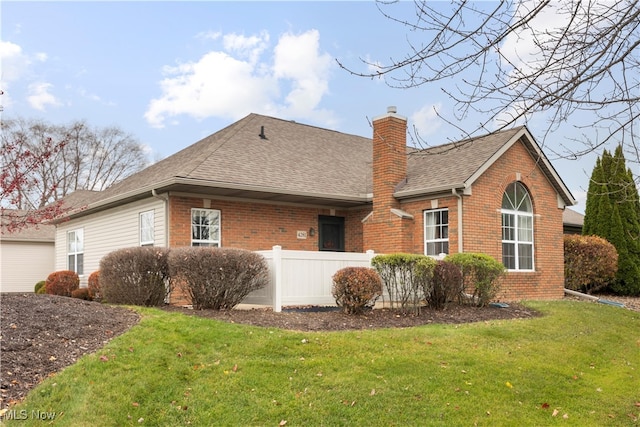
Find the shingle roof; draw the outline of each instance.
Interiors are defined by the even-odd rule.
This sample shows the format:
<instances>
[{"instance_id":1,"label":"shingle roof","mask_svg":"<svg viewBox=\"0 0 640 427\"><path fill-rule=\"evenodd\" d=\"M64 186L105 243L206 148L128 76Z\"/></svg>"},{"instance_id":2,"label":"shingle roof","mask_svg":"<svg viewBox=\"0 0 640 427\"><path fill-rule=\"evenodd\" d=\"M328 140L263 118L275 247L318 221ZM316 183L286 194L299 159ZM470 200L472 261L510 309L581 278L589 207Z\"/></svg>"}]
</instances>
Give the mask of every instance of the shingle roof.
<instances>
[{"instance_id":1,"label":"shingle roof","mask_svg":"<svg viewBox=\"0 0 640 427\"><path fill-rule=\"evenodd\" d=\"M191 184L195 186L229 188L298 195L315 195L338 199L344 198L365 201L371 191L370 167L372 156L372 148L370 139L256 114L251 114L246 117L105 190L97 203L124 195L172 184ZM260 135L264 131L264 140Z\"/></svg>"},{"instance_id":2,"label":"shingle roof","mask_svg":"<svg viewBox=\"0 0 640 427\"><path fill-rule=\"evenodd\" d=\"M338 206L361 206L372 201L372 139L256 114L250 114L244 118L108 188L83 212L88 213L99 209L150 195L153 189L158 192L169 191L195 192L220 196L231 196L279 201L291 201ZM521 139L532 153L540 151L525 127L521 127L424 150L409 150L407 181L397 189L396 197L408 197L468 185L508 146ZM541 165L567 203L571 205L573 198L545 158Z\"/></svg>"},{"instance_id":3,"label":"shingle roof","mask_svg":"<svg viewBox=\"0 0 640 427\"><path fill-rule=\"evenodd\" d=\"M4 210L1 218L0 219L0 240L9 241L49 242L53 243L55 235L55 226L46 224L30 225L26 225L15 230L10 231L8 226L10 222L22 217L28 215L28 211L18 210Z\"/></svg>"},{"instance_id":4,"label":"shingle roof","mask_svg":"<svg viewBox=\"0 0 640 427\"><path fill-rule=\"evenodd\" d=\"M584 215L569 208L565 208L563 212L563 223L566 225L570 225L582 227L584 224Z\"/></svg>"},{"instance_id":5,"label":"shingle roof","mask_svg":"<svg viewBox=\"0 0 640 427\"><path fill-rule=\"evenodd\" d=\"M464 186L467 181L485 165L487 161L518 133L523 128L517 128L494 133L468 140L460 141L421 150L412 150L409 154L407 168L407 182L397 191L401 194L423 193Z\"/></svg>"}]
</instances>

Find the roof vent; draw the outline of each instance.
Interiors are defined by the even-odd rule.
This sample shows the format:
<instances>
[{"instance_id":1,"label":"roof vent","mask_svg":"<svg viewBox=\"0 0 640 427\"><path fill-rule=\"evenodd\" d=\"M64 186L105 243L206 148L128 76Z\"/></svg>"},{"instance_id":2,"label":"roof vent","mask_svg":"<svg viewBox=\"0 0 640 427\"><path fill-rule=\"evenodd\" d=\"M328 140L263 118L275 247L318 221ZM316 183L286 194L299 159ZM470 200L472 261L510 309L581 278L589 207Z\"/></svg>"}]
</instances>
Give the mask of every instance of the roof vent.
<instances>
[{"instance_id":1,"label":"roof vent","mask_svg":"<svg viewBox=\"0 0 640 427\"><path fill-rule=\"evenodd\" d=\"M267 139L265 134L264 131L264 126L261 126L259 137L262 139Z\"/></svg>"},{"instance_id":2,"label":"roof vent","mask_svg":"<svg viewBox=\"0 0 640 427\"><path fill-rule=\"evenodd\" d=\"M387 113L394 114L398 113L397 112L397 107L395 106L388 106L387 109Z\"/></svg>"}]
</instances>

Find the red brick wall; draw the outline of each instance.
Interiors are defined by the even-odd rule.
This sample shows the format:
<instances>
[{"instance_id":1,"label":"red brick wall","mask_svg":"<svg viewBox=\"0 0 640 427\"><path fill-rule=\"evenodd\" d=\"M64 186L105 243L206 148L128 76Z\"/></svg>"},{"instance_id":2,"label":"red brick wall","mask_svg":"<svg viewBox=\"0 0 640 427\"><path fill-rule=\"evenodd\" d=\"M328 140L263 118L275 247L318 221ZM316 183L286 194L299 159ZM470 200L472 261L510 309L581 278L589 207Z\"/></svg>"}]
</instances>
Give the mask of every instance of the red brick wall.
<instances>
[{"instance_id":1,"label":"red brick wall","mask_svg":"<svg viewBox=\"0 0 640 427\"><path fill-rule=\"evenodd\" d=\"M407 123L406 119L393 113L389 113L373 120L373 213L363 225L364 241L365 250L371 249L379 253L404 252L410 252L415 228L412 220L399 217L391 212L391 208L400 209L400 204L393 195L398 184L406 178L407 165L406 142Z\"/></svg>"},{"instance_id":2,"label":"red brick wall","mask_svg":"<svg viewBox=\"0 0 640 427\"><path fill-rule=\"evenodd\" d=\"M534 272L511 272L505 278L499 298L506 301L529 299L553 299L562 297L564 284L564 264L562 216L562 210L558 209L556 192L522 144L516 143L481 176L472 187L472 196L463 196L463 252L484 252L498 260L502 261L501 210L502 197L507 185L516 180L519 172L521 182L527 187L533 203L534 213ZM401 208L414 216L413 253L424 253L423 230L423 210L432 209L432 200L403 202ZM450 253L458 253L458 202L456 196L445 196L437 199L437 208L449 208L449 235Z\"/></svg>"},{"instance_id":3,"label":"red brick wall","mask_svg":"<svg viewBox=\"0 0 640 427\"><path fill-rule=\"evenodd\" d=\"M240 248L250 250L269 250L275 245L281 245L283 249L318 251L318 215L332 215L329 209L310 208L295 206L210 199L199 197L169 196L170 247L191 246L191 208L205 208L221 210L221 246ZM362 220L369 210L335 210L335 216L345 217L345 250L349 252L363 252ZM309 231L312 227L315 231L315 236L308 235L306 239L297 239L297 231Z\"/></svg>"}]
</instances>

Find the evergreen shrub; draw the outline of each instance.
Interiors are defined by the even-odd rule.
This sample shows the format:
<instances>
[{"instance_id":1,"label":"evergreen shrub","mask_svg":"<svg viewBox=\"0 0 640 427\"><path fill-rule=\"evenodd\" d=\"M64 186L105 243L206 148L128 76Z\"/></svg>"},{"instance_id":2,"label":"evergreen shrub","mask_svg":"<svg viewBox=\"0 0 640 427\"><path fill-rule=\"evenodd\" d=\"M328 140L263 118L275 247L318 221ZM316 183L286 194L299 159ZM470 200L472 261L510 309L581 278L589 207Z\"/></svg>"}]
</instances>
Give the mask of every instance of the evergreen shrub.
<instances>
[{"instance_id":1,"label":"evergreen shrub","mask_svg":"<svg viewBox=\"0 0 640 427\"><path fill-rule=\"evenodd\" d=\"M173 248L169 256L169 263L172 280L179 283L186 291L191 298L194 309L231 309L241 302L248 294L267 285L268 281L268 266L263 256L257 253L247 250L228 248L196 247Z\"/></svg>"},{"instance_id":2,"label":"evergreen shrub","mask_svg":"<svg viewBox=\"0 0 640 427\"><path fill-rule=\"evenodd\" d=\"M501 287L501 279L506 272L504 265L487 254L479 253L457 253L446 256L445 260L457 265L460 269L462 274L464 287L463 293L467 293L472 296L468 299L461 295L464 299L472 302L479 307L485 306L497 296Z\"/></svg>"},{"instance_id":3,"label":"evergreen shrub","mask_svg":"<svg viewBox=\"0 0 640 427\"><path fill-rule=\"evenodd\" d=\"M615 280L618 267L618 254L615 246L602 237L596 236L564 235L564 254L565 288L590 294L603 289L610 285Z\"/></svg>"},{"instance_id":4,"label":"evergreen shrub","mask_svg":"<svg viewBox=\"0 0 640 427\"><path fill-rule=\"evenodd\" d=\"M48 294L71 297L73 291L79 288L80 281L78 274L73 271L67 270L62 270L51 273L47 278L45 282L46 293Z\"/></svg>"},{"instance_id":5,"label":"evergreen shrub","mask_svg":"<svg viewBox=\"0 0 640 427\"><path fill-rule=\"evenodd\" d=\"M114 251L106 255L100 262L99 287L103 300L110 303L145 306L162 306L170 290L168 259L169 249L160 247L134 247Z\"/></svg>"},{"instance_id":6,"label":"evergreen shrub","mask_svg":"<svg viewBox=\"0 0 640 427\"><path fill-rule=\"evenodd\" d=\"M46 293L46 285L45 287L46 281L44 280L37 282L34 288L34 293L38 294L42 294Z\"/></svg>"},{"instance_id":7,"label":"evergreen shrub","mask_svg":"<svg viewBox=\"0 0 640 427\"><path fill-rule=\"evenodd\" d=\"M361 314L365 309L374 307L376 300L382 295L382 282L380 276L374 269L366 267L347 267L339 270L332 277L333 282L332 293L337 305L343 308L344 311L349 314Z\"/></svg>"}]
</instances>

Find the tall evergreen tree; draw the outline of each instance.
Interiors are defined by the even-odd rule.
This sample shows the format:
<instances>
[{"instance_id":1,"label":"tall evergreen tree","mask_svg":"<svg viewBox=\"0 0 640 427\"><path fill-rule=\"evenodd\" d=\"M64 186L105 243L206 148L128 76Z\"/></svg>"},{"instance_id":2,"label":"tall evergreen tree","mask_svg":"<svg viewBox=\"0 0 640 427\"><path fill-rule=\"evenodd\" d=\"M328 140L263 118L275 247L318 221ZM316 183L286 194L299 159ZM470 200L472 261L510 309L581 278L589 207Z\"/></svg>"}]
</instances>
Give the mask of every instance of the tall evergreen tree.
<instances>
[{"instance_id":1,"label":"tall evergreen tree","mask_svg":"<svg viewBox=\"0 0 640 427\"><path fill-rule=\"evenodd\" d=\"M631 295L640 295L640 202L637 189L630 170L626 168L622 147L618 145L613 156L606 149L603 153L602 158L598 158L592 174L587 196L583 234L588 235L597 235L608 240L616 247L619 257L619 267L615 282L611 288L617 293Z\"/></svg>"},{"instance_id":2,"label":"tall evergreen tree","mask_svg":"<svg viewBox=\"0 0 640 427\"><path fill-rule=\"evenodd\" d=\"M603 188L604 179L601 159L598 157L591 176L588 189L585 210L585 214L582 232L585 235L598 235L600 219L600 208L601 200L606 193L606 189Z\"/></svg>"}]
</instances>

